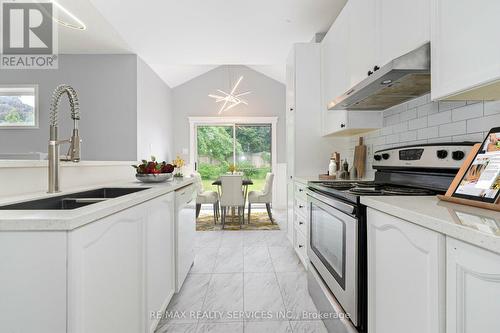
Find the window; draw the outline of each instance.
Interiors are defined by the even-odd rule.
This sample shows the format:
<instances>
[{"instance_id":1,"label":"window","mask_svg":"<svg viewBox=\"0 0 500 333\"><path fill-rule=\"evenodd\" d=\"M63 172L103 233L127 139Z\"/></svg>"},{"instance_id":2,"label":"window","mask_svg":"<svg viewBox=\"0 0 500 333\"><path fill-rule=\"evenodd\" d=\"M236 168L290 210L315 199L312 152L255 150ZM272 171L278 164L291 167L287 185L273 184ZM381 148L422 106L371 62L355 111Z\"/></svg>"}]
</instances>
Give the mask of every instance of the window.
<instances>
[{"instance_id":1,"label":"window","mask_svg":"<svg viewBox=\"0 0 500 333\"><path fill-rule=\"evenodd\" d=\"M213 181L217 179L221 175L229 171L231 165L237 168L236 170L243 172L245 176L251 179L254 183L250 190L264 188L266 173L272 171L272 125L264 123L257 124L228 123L224 124L199 124L195 126L196 144L196 169L201 174L205 189L209 189Z\"/></svg>"},{"instance_id":2,"label":"window","mask_svg":"<svg viewBox=\"0 0 500 333\"><path fill-rule=\"evenodd\" d=\"M0 129L9 128L38 128L38 109L37 105L38 101L38 88L34 85L11 85L9 86L0 86Z\"/></svg>"}]
</instances>

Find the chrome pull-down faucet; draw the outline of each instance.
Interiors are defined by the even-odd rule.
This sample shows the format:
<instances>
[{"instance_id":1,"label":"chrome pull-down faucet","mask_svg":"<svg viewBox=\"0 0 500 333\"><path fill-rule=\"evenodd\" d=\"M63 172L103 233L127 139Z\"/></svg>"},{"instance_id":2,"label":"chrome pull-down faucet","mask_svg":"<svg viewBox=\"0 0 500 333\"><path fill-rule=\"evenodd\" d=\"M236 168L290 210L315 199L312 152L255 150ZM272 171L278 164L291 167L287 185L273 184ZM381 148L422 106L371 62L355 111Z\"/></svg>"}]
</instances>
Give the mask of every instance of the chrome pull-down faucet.
<instances>
[{"instance_id":1,"label":"chrome pull-down faucet","mask_svg":"<svg viewBox=\"0 0 500 333\"><path fill-rule=\"evenodd\" d=\"M60 167L59 146L64 143L69 143L70 145L66 160L74 162L80 162L80 148L81 140L79 135L78 122L80 119L80 114L78 97L76 92L70 85L62 84L55 89L52 95L52 99L50 111L50 134L48 150L48 193L55 193L60 191L59 186L59 171ZM58 110L61 98L63 95L67 95L70 104L71 116L74 125L71 138L66 140L58 140Z\"/></svg>"}]
</instances>

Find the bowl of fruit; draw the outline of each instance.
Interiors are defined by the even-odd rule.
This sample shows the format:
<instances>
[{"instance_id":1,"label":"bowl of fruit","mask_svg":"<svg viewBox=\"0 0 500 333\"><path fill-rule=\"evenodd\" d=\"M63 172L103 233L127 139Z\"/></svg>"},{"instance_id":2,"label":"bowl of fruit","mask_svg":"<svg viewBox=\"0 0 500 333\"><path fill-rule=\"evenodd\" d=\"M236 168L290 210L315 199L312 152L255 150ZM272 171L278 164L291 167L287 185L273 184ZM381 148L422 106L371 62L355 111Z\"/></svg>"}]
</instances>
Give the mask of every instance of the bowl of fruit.
<instances>
[{"instance_id":1,"label":"bowl of fruit","mask_svg":"<svg viewBox=\"0 0 500 333\"><path fill-rule=\"evenodd\" d=\"M171 180L173 176L173 172L175 168L173 165L169 164L164 161L160 163L156 161L156 157L152 156L150 161L142 160L142 163L138 165L132 165L136 170L136 178L140 181L146 183L158 183L166 181Z\"/></svg>"}]
</instances>

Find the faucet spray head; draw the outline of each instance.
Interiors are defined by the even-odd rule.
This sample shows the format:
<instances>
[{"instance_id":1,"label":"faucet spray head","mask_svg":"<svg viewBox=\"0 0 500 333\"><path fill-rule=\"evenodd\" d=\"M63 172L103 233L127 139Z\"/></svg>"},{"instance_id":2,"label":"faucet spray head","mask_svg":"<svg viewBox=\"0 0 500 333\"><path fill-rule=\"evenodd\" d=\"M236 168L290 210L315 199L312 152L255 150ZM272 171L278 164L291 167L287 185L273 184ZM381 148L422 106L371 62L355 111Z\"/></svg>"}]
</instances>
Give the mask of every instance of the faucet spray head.
<instances>
[{"instance_id":1,"label":"faucet spray head","mask_svg":"<svg viewBox=\"0 0 500 333\"><path fill-rule=\"evenodd\" d=\"M72 136L70 140L70 145L68 155L69 155L69 159L74 162L79 162L81 157L80 156L81 140L79 135L79 131L76 127L73 131Z\"/></svg>"}]
</instances>

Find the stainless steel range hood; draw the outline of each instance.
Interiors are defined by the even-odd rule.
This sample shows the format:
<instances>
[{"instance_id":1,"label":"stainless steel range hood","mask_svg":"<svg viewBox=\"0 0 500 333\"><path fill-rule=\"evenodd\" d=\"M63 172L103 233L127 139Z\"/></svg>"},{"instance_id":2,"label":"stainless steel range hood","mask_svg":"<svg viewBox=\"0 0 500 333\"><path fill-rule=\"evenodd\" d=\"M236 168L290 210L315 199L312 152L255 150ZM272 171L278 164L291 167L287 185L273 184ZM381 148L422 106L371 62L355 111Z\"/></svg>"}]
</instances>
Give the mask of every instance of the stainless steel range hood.
<instances>
[{"instance_id":1,"label":"stainless steel range hood","mask_svg":"<svg viewBox=\"0 0 500 333\"><path fill-rule=\"evenodd\" d=\"M392 61L375 72L340 96L336 98L328 104L328 110L383 110L404 102L415 98L430 92L431 85L430 68L430 44L428 43L419 48L404 55Z\"/></svg>"}]
</instances>

